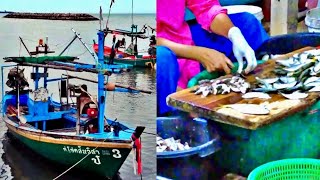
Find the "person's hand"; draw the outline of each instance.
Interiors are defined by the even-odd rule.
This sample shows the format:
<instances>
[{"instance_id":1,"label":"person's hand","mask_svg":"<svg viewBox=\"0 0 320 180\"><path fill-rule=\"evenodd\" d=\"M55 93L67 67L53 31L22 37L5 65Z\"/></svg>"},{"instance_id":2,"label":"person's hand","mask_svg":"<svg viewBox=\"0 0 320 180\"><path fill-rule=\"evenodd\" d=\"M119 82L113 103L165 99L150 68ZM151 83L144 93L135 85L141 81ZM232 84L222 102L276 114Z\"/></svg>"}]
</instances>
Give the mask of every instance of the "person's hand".
<instances>
[{"instance_id":1,"label":"person's hand","mask_svg":"<svg viewBox=\"0 0 320 180\"><path fill-rule=\"evenodd\" d=\"M245 70L246 75L247 74L253 70L254 70L257 65L257 61L253 49L249 46L247 42L243 36L239 28L235 27L231 27L228 33L228 36L233 45L233 51L234 55L237 60L239 65L237 73L242 73L243 69L243 60L244 56L247 62L247 66Z\"/></svg>"},{"instance_id":2,"label":"person's hand","mask_svg":"<svg viewBox=\"0 0 320 180\"><path fill-rule=\"evenodd\" d=\"M206 48L202 47L196 47L198 48L197 53L198 51L198 59L203 66L205 67L208 72L220 71L224 71L227 75L228 74L231 72L231 69L233 66L232 62L222 53L213 49Z\"/></svg>"}]
</instances>

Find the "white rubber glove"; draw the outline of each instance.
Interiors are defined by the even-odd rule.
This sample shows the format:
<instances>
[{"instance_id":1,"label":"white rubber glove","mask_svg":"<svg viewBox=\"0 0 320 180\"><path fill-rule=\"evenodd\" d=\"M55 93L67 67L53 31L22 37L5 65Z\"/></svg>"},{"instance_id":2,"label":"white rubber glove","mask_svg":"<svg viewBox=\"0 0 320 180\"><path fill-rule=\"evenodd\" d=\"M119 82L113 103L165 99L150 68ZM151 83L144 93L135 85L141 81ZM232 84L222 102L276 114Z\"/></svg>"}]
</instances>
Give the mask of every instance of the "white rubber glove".
<instances>
[{"instance_id":1,"label":"white rubber glove","mask_svg":"<svg viewBox=\"0 0 320 180\"><path fill-rule=\"evenodd\" d=\"M257 63L254 51L253 50L248 44L244 37L243 36L239 28L237 27L231 27L228 33L228 37L232 43L233 45L233 51L234 55L237 60L239 65L237 73L242 73L244 64L243 63L244 56L247 62L247 66L245 70L245 72L246 74L254 70L257 65Z\"/></svg>"}]
</instances>

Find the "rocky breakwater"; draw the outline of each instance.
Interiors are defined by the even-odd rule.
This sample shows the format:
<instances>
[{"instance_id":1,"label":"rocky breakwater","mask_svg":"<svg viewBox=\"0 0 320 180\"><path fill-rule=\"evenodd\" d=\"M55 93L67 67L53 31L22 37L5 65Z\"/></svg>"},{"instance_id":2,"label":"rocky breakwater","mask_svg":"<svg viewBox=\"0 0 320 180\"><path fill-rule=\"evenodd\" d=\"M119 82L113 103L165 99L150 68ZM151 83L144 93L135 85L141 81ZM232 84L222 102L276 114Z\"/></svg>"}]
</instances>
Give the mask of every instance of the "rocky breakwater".
<instances>
[{"instance_id":1,"label":"rocky breakwater","mask_svg":"<svg viewBox=\"0 0 320 180\"><path fill-rule=\"evenodd\" d=\"M81 13L10 13L3 17L6 18L10 18L29 19L39 19L56 20L63 20L82 21L92 21L99 20L99 19L89 14Z\"/></svg>"}]
</instances>

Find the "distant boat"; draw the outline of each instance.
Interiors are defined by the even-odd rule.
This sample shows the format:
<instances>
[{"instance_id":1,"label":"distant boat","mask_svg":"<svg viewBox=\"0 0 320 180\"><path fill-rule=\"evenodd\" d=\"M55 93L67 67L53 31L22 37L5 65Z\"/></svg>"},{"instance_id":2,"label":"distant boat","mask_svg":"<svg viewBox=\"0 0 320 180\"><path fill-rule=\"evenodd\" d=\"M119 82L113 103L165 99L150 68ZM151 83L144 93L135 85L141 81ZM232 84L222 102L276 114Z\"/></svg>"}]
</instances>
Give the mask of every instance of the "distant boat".
<instances>
[{"instance_id":1,"label":"distant boat","mask_svg":"<svg viewBox=\"0 0 320 180\"><path fill-rule=\"evenodd\" d=\"M119 50L115 50L115 54L113 59L113 63L118 64L126 64L131 65L135 67L146 67L153 68L155 63L156 63L156 57L157 56L148 54L146 55L138 55L136 56L132 54L128 53L125 52L118 49ZM109 62L111 53L112 51L112 47L108 46L104 46L104 56L106 61ZM97 53L98 53L98 44L94 43L93 46L94 51Z\"/></svg>"},{"instance_id":2,"label":"distant boat","mask_svg":"<svg viewBox=\"0 0 320 180\"><path fill-rule=\"evenodd\" d=\"M4 10L6 11L0 11L0 14L3 14L14 13L13 11L8 11Z\"/></svg>"},{"instance_id":3,"label":"distant boat","mask_svg":"<svg viewBox=\"0 0 320 180\"><path fill-rule=\"evenodd\" d=\"M125 64L130 65L136 67L144 67L155 68L156 60L156 36L152 34L150 37L146 35L146 29L151 29L153 34L155 31L155 29L145 24L139 32L138 29L138 25L133 24L133 7L132 9L132 21L131 30L116 29L112 30L107 27L104 31L106 35L111 34L113 35L112 44L111 46L104 46L104 57L108 64ZM148 54L139 54L138 49L138 38L145 39L149 38L150 42L148 50ZM131 43L126 48L125 36L131 37ZM94 40L93 48L96 54L98 53L98 46ZM120 40L121 39L116 40L116 35L124 37ZM102 19L102 11L100 11L100 16ZM133 6L133 0L132 1L132 8ZM112 0L110 8L113 2ZM108 26L108 19L107 24Z\"/></svg>"}]
</instances>

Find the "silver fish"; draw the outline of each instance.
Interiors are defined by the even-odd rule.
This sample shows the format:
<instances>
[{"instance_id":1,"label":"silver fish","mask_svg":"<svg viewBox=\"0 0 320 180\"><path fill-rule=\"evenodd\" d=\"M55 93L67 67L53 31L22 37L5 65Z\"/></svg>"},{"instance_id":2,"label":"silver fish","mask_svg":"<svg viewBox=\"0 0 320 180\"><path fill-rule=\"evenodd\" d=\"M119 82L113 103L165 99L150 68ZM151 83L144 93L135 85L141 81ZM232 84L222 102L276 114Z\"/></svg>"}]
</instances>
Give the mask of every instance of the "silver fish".
<instances>
[{"instance_id":1,"label":"silver fish","mask_svg":"<svg viewBox=\"0 0 320 180\"><path fill-rule=\"evenodd\" d=\"M320 70L320 62L319 61L314 65L313 70L315 72L319 72Z\"/></svg>"},{"instance_id":2,"label":"silver fish","mask_svg":"<svg viewBox=\"0 0 320 180\"><path fill-rule=\"evenodd\" d=\"M272 88L272 84L268 83L262 79L258 77L256 77L256 80L260 83L264 85L259 87L263 87L268 89L271 89Z\"/></svg>"},{"instance_id":3,"label":"silver fish","mask_svg":"<svg viewBox=\"0 0 320 180\"><path fill-rule=\"evenodd\" d=\"M281 78L280 76L280 81L284 83L291 83L296 81L296 78L294 77L282 76Z\"/></svg>"},{"instance_id":4,"label":"silver fish","mask_svg":"<svg viewBox=\"0 0 320 180\"><path fill-rule=\"evenodd\" d=\"M204 90L205 92L206 86L200 86L196 92L194 94L198 95L199 94L203 93Z\"/></svg>"},{"instance_id":5,"label":"silver fish","mask_svg":"<svg viewBox=\"0 0 320 180\"><path fill-rule=\"evenodd\" d=\"M306 80L304 83L304 85L311 83L311 82L320 81L320 77L317 77L313 76L311 77L310 77L307 79Z\"/></svg>"},{"instance_id":6,"label":"silver fish","mask_svg":"<svg viewBox=\"0 0 320 180\"><path fill-rule=\"evenodd\" d=\"M288 99L294 100L299 99L303 99L309 96L308 95L307 93L302 93L298 91L296 91L290 94L280 93L280 94Z\"/></svg>"},{"instance_id":7,"label":"silver fish","mask_svg":"<svg viewBox=\"0 0 320 180\"><path fill-rule=\"evenodd\" d=\"M303 66L307 64L308 63L301 63L303 64L294 65L290 67L283 68L283 70L290 72L293 72L298 70L303 67Z\"/></svg>"},{"instance_id":8,"label":"silver fish","mask_svg":"<svg viewBox=\"0 0 320 180\"><path fill-rule=\"evenodd\" d=\"M320 81L313 81L315 82L311 82L307 84L304 85L307 87L313 87L320 86Z\"/></svg>"},{"instance_id":9,"label":"silver fish","mask_svg":"<svg viewBox=\"0 0 320 180\"><path fill-rule=\"evenodd\" d=\"M293 58L288 58L290 59L282 60L276 60L276 64L277 63L281 65L286 67L290 67L297 64L296 60L295 62ZM298 63L300 63L299 61Z\"/></svg>"},{"instance_id":10,"label":"silver fish","mask_svg":"<svg viewBox=\"0 0 320 180\"><path fill-rule=\"evenodd\" d=\"M320 86L316 86L312 88L308 91L311 92L320 92Z\"/></svg>"},{"instance_id":11,"label":"silver fish","mask_svg":"<svg viewBox=\"0 0 320 180\"><path fill-rule=\"evenodd\" d=\"M290 82L292 83L285 84L279 83L275 83L273 84L273 88L277 89L278 90L287 88L291 88L295 86L297 83L298 82Z\"/></svg>"},{"instance_id":12,"label":"silver fish","mask_svg":"<svg viewBox=\"0 0 320 180\"><path fill-rule=\"evenodd\" d=\"M246 99L257 98L264 99L268 99L272 98L266 93L260 92L249 92L247 93L242 96L242 98Z\"/></svg>"},{"instance_id":13,"label":"silver fish","mask_svg":"<svg viewBox=\"0 0 320 180\"><path fill-rule=\"evenodd\" d=\"M205 97L209 95L210 91L208 88L206 89L202 92L202 96L200 97Z\"/></svg>"},{"instance_id":14,"label":"silver fish","mask_svg":"<svg viewBox=\"0 0 320 180\"><path fill-rule=\"evenodd\" d=\"M280 79L277 77L273 78L260 79L260 80L265 82L269 84L271 84L276 82Z\"/></svg>"}]
</instances>

